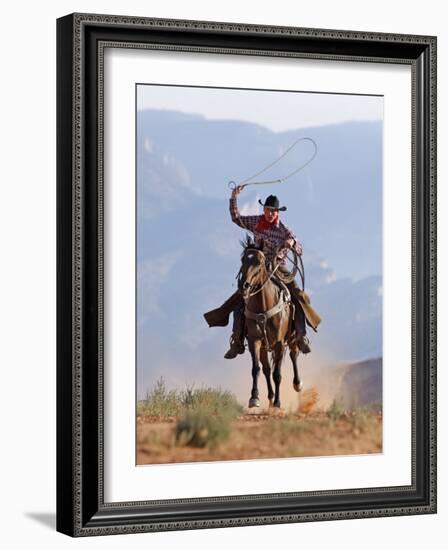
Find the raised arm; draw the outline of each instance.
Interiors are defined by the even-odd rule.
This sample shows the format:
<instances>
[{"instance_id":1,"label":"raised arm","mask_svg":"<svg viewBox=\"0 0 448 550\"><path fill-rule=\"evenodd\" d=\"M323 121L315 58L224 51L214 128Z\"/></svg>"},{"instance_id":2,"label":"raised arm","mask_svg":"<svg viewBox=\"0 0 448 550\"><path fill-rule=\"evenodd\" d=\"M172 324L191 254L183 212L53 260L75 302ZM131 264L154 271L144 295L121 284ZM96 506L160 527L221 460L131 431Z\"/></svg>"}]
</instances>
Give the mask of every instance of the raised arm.
<instances>
[{"instance_id":1,"label":"raised arm","mask_svg":"<svg viewBox=\"0 0 448 550\"><path fill-rule=\"evenodd\" d=\"M253 231L260 217L256 215L248 216L241 216L238 208L237 201L237 195L241 192L241 188L238 185L232 192L229 205L230 209L230 213L232 221L239 226L250 231Z\"/></svg>"}]
</instances>

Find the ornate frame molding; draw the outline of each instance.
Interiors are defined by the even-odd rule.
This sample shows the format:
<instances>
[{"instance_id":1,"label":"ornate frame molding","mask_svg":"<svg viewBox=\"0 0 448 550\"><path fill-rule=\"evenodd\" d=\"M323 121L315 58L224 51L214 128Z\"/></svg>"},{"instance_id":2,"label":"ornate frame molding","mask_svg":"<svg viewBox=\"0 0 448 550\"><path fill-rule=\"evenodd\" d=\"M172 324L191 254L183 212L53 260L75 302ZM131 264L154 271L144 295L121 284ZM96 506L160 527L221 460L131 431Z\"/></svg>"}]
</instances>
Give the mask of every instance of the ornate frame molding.
<instances>
[{"instance_id":1,"label":"ornate frame molding","mask_svg":"<svg viewBox=\"0 0 448 550\"><path fill-rule=\"evenodd\" d=\"M57 530L73 536L85 536L167 530L187 529L435 513L436 507L436 64L436 37L213 22L83 14L74 14L58 20L58 455L58 499ZM413 134L412 183L413 189L412 212L413 227L412 300L414 342L412 355L413 469L412 486L350 490L137 502L105 503L103 487L102 405L103 401L103 181L102 169L103 91L103 63L104 47L143 48L228 54L280 56L365 62L406 63L412 66L412 114ZM97 421L92 428L83 421L87 411L96 413ZM321 510L317 504L323 497L334 503L332 509ZM162 507L167 510L163 520L154 520L154 512ZM378 494L390 495L390 503L377 504ZM97 126L88 125L88 114L98 114ZM280 512L263 513L274 500ZM199 45L187 44L186 33L203 43ZM194 507L205 503L215 518ZM238 37L253 47L232 46ZM95 308L94 322L87 319L87 308ZM95 370L95 380L86 368L88 362ZM425 393L416 394L420 383L425 383ZM357 503L357 507L344 507L347 499ZM417 410L424 413L424 418L417 418ZM250 501L257 507L248 510ZM297 511L291 503L295 497ZM89 245L92 236L97 240Z\"/></svg>"}]
</instances>

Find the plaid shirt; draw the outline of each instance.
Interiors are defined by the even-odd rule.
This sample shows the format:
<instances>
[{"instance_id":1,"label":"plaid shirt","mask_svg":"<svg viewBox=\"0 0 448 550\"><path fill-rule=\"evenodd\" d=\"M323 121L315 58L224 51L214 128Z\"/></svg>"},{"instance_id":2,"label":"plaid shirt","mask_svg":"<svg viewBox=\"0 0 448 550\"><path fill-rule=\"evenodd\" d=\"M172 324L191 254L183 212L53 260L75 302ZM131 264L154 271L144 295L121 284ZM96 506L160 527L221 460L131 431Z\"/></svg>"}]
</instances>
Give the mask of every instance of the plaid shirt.
<instances>
[{"instance_id":1,"label":"plaid shirt","mask_svg":"<svg viewBox=\"0 0 448 550\"><path fill-rule=\"evenodd\" d=\"M237 204L237 200L235 196L230 199L230 212L232 221L244 229L251 231L254 235L256 244L260 244L260 240L264 240L264 251L265 255L269 261L273 261L276 249L281 246L284 246L277 255L280 265L286 267L286 262L285 257L288 251L286 247L286 240L290 239L294 239L294 247L298 254L302 254L302 246L295 235L278 217L276 222L271 228L262 232L255 229L258 222L264 215L259 215L241 216Z\"/></svg>"}]
</instances>

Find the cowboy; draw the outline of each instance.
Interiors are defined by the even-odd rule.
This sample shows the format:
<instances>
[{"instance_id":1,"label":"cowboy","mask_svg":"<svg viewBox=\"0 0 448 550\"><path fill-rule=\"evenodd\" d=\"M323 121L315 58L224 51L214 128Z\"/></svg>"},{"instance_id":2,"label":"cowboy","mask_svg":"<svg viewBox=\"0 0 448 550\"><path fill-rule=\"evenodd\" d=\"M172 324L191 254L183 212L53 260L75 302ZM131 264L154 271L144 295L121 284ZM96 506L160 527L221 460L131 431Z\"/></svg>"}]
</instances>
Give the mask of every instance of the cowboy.
<instances>
[{"instance_id":1,"label":"cowboy","mask_svg":"<svg viewBox=\"0 0 448 550\"><path fill-rule=\"evenodd\" d=\"M278 269L285 274L290 274L286 266L286 256L289 249L294 249L300 256L302 253L302 247L296 236L279 218L279 212L287 210L285 206L280 206L279 199L273 195L268 196L265 203L259 202L265 210L262 215L241 216L237 204L237 196L242 191L242 186L237 186L233 189L230 201L230 212L232 221L239 226L252 232L255 238L255 244L260 245L263 241L263 251L267 260L272 265L277 250ZM244 302L240 287L232 296L218 308L205 313L204 316L209 326L226 326L231 311L233 311L233 328L230 343L230 348L223 357L231 359L244 352L245 325ZM315 330L321 320L310 306L308 297L298 286L294 278L290 283L286 283L290 292L292 301L295 306L295 315L294 324L298 346L302 353L307 353L311 351L308 339L306 335L306 322Z\"/></svg>"}]
</instances>

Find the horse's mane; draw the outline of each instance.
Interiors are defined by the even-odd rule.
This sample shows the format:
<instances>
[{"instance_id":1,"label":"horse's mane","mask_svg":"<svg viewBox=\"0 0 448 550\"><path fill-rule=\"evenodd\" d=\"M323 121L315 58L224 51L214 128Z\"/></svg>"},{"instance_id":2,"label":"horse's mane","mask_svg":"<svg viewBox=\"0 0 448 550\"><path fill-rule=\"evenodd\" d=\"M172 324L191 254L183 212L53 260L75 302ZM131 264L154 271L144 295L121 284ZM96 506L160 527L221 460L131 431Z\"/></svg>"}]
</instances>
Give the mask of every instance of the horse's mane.
<instances>
[{"instance_id":1,"label":"horse's mane","mask_svg":"<svg viewBox=\"0 0 448 550\"><path fill-rule=\"evenodd\" d=\"M241 240L240 241L241 247L242 245L243 250L241 254L241 258L242 260L244 256L247 250L247 249L251 248L263 251L263 242L259 245L257 245L250 235L246 233L245 239Z\"/></svg>"},{"instance_id":2,"label":"horse's mane","mask_svg":"<svg viewBox=\"0 0 448 550\"><path fill-rule=\"evenodd\" d=\"M243 249L241 255L241 259L242 261L245 254L248 249L254 249L258 250L263 251L264 247L264 243L262 240L260 244L256 244L252 237L248 234L246 234L245 239L239 241ZM280 291L280 287L278 282L274 279L273 279L275 291L277 295ZM270 271L269 266L267 266L268 274Z\"/></svg>"}]
</instances>

